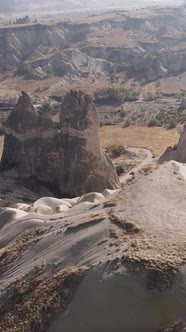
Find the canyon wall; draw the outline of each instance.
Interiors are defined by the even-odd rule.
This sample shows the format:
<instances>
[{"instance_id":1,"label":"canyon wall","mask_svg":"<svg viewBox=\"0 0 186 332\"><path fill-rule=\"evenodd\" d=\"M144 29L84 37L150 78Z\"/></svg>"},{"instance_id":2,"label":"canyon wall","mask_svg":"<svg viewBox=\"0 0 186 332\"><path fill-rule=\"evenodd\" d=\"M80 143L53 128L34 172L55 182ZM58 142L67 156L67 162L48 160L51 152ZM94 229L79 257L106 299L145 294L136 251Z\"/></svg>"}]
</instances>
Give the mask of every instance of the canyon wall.
<instances>
[{"instance_id":1,"label":"canyon wall","mask_svg":"<svg viewBox=\"0 0 186 332\"><path fill-rule=\"evenodd\" d=\"M128 78L133 78L149 82L154 81L163 77L172 75L176 75L186 71L186 63L185 59L186 49L185 43L186 37L185 33L186 29L185 12L178 8L170 9L165 11L156 9L149 12L148 16L142 12L119 14L109 18L103 16L97 19L89 18L83 21L65 22L61 22L52 25L44 24L35 24L0 26L0 44L4 46L0 49L0 66L2 70L17 69L16 75L23 75L26 79L43 78L53 74L60 76L74 78L81 77L85 72L89 74L105 73L110 74L114 73L125 72Z\"/></svg>"}]
</instances>

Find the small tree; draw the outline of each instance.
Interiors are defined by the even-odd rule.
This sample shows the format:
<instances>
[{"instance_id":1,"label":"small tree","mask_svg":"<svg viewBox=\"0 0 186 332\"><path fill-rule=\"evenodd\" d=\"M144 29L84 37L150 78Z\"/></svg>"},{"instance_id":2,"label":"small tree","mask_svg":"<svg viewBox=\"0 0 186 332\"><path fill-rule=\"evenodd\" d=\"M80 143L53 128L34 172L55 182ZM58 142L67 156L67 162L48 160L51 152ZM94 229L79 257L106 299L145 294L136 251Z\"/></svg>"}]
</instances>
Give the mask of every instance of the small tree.
<instances>
[{"instance_id":1,"label":"small tree","mask_svg":"<svg viewBox=\"0 0 186 332\"><path fill-rule=\"evenodd\" d=\"M126 120L123 126L123 128L126 128L130 126L130 121L128 120Z\"/></svg>"},{"instance_id":2,"label":"small tree","mask_svg":"<svg viewBox=\"0 0 186 332\"><path fill-rule=\"evenodd\" d=\"M125 111L121 111L120 113L120 117L123 118L126 116L126 112Z\"/></svg>"},{"instance_id":3,"label":"small tree","mask_svg":"<svg viewBox=\"0 0 186 332\"><path fill-rule=\"evenodd\" d=\"M143 96L143 99L146 101L153 101L155 99L155 95L150 91L146 91Z\"/></svg>"},{"instance_id":4,"label":"small tree","mask_svg":"<svg viewBox=\"0 0 186 332\"><path fill-rule=\"evenodd\" d=\"M90 102L94 102L95 98L93 93L91 92L86 95Z\"/></svg>"},{"instance_id":5,"label":"small tree","mask_svg":"<svg viewBox=\"0 0 186 332\"><path fill-rule=\"evenodd\" d=\"M50 100L45 100L42 105L38 108L39 114L41 115L45 113L52 113L52 114L57 112L59 109L58 110L58 105L56 104L52 104Z\"/></svg>"},{"instance_id":6,"label":"small tree","mask_svg":"<svg viewBox=\"0 0 186 332\"><path fill-rule=\"evenodd\" d=\"M118 157L123 153L124 147L123 145L115 145L111 147L110 150L112 153L113 157Z\"/></svg>"},{"instance_id":7,"label":"small tree","mask_svg":"<svg viewBox=\"0 0 186 332\"><path fill-rule=\"evenodd\" d=\"M160 122L156 119L151 119L148 123L148 127L159 127L160 126Z\"/></svg>"},{"instance_id":8,"label":"small tree","mask_svg":"<svg viewBox=\"0 0 186 332\"><path fill-rule=\"evenodd\" d=\"M52 111L53 109L53 107L50 101L49 100L45 100L42 106L43 111Z\"/></svg>"},{"instance_id":9,"label":"small tree","mask_svg":"<svg viewBox=\"0 0 186 332\"><path fill-rule=\"evenodd\" d=\"M174 119L170 119L169 125L168 128L171 129L175 128L177 124L175 120Z\"/></svg>"}]
</instances>

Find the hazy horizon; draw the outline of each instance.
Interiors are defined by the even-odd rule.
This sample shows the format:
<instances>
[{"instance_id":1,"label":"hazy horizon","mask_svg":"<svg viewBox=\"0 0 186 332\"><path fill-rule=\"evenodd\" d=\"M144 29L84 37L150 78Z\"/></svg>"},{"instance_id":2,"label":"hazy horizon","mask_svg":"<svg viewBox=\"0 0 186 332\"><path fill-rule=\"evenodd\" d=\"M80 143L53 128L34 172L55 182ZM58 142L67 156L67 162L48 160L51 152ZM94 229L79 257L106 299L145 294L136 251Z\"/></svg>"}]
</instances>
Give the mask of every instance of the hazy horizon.
<instances>
[{"instance_id":1,"label":"hazy horizon","mask_svg":"<svg viewBox=\"0 0 186 332\"><path fill-rule=\"evenodd\" d=\"M27 0L0 0L0 12L24 12L30 10L34 12L40 9L45 11L50 10L70 11L83 10L96 9L103 8L107 9L108 8L118 8L120 7L128 9L138 7L153 5L179 5L183 3L183 0L179 0L175 3L175 1L171 0L130 0L105 0L99 1L101 0L89 0L89 3L85 0L69 0L71 1L63 0L55 0L51 1L41 0L32 0L28 2Z\"/></svg>"}]
</instances>

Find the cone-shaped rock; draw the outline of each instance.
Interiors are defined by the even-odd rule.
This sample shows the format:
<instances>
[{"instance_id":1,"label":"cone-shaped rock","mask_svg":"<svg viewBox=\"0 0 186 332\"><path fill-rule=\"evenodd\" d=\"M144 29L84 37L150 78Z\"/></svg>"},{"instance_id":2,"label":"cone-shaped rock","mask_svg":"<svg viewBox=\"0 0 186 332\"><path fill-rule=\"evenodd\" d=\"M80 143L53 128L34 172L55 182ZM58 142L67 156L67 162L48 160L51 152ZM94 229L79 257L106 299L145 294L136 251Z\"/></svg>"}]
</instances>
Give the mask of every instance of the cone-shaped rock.
<instances>
[{"instance_id":1,"label":"cone-shaped rock","mask_svg":"<svg viewBox=\"0 0 186 332\"><path fill-rule=\"evenodd\" d=\"M60 115L60 122L57 124L47 117L38 115L34 108L28 95L23 92L14 111L9 116L4 126L5 130L5 142L1 165L2 170L15 169L18 178L27 180L32 179L46 185L56 194L61 196L66 195L80 195L86 192L95 191L102 191L106 188L114 189L118 187L119 183L115 170L110 160L105 156L100 147L98 131L98 119L95 107L90 101L89 97L80 92L72 91L65 96Z\"/></svg>"}]
</instances>

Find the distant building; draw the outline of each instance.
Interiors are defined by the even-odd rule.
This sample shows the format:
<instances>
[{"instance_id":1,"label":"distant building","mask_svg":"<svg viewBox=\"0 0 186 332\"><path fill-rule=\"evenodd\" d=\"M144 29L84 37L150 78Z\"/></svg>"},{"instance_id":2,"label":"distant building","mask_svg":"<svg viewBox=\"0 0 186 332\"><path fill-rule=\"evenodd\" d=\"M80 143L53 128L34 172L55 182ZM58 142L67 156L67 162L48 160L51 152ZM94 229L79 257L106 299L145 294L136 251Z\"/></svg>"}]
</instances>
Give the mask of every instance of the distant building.
<instances>
[{"instance_id":1,"label":"distant building","mask_svg":"<svg viewBox=\"0 0 186 332\"><path fill-rule=\"evenodd\" d=\"M8 12L13 10L14 8L13 4L13 0L0 0L0 12Z\"/></svg>"}]
</instances>

